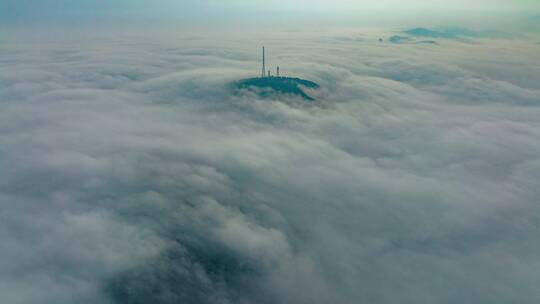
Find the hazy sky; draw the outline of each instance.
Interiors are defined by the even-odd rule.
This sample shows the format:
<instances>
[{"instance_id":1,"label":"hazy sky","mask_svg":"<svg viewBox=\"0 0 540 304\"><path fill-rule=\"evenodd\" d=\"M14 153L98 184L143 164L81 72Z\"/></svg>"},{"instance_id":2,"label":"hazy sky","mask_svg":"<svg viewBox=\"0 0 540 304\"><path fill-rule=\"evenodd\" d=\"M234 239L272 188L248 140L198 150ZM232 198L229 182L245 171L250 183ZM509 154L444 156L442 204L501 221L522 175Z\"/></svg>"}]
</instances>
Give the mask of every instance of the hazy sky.
<instances>
[{"instance_id":1,"label":"hazy sky","mask_svg":"<svg viewBox=\"0 0 540 304\"><path fill-rule=\"evenodd\" d=\"M522 9L534 7L539 8L538 1L517 0L483 0L473 1L459 0L455 1L439 0L414 0L410 1L396 0L383 0L379 1L367 0L338 0L334 1L326 0L303 0L293 1L279 0L270 2L259 0L252 1L244 0L219 1L225 5L248 5L254 7L263 7L300 9L315 8L327 8L366 9L381 8L390 10L415 9L469 9L473 8L486 9ZM212 2L216 3L219 2L210 0L206 2Z\"/></svg>"},{"instance_id":2,"label":"hazy sky","mask_svg":"<svg viewBox=\"0 0 540 304\"><path fill-rule=\"evenodd\" d=\"M386 11L390 14L406 11L413 12L420 12L428 10L444 13L453 10L486 10L535 12L539 10L540 2L532 0L479 0L475 1L459 0L452 1L440 0L413 0L409 1L395 0L362 1L354 0L299 0L295 1L277 0L273 1L253 0L196 0L179 1L169 0L152 1L146 0L113 0L109 1L99 0L44 0L40 1L20 0L1 0L0 5L0 14L5 20L38 19L50 19L82 15L96 17L116 16L120 15L129 16L199 16L221 14L238 14L247 15L265 11L300 12L308 13L313 11L368 10L376 9Z\"/></svg>"}]
</instances>

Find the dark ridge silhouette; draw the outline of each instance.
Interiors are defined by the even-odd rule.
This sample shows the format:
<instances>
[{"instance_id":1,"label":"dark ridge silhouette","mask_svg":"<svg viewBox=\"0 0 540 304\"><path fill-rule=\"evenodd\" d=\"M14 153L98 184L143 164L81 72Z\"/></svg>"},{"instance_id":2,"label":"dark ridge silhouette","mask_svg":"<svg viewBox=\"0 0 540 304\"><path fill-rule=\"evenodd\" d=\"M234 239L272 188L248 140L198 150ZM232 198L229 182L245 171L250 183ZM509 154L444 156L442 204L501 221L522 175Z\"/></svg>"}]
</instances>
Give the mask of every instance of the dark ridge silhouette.
<instances>
[{"instance_id":1,"label":"dark ridge silhouette","mask_svg":"<svg viewBox=\"0 0 540 304\"><path fill-rule=\"evenodd\" d=\"M403 31L403 33L413 36L419 37L440 38L452 39L457 38L467 38L490 37L511 37L507 33L496 31L478 31L465 28L457 27L453 27L438 29L437 30L425 28L417 27L419 28L414 28Z\"/></svg>"},{"instance_id":2,"label":"dark ridge silhouette","mask_svg":"<svg viewBox=\"0 0 540 304\"><path fill-rule=\"evenodd\" d=\"M409 37L403 36L395 35L389 38L389 42L398 44L401 43L407 43L412 41L413 40Z\"/></svg>"},{"instance_id":3,"label":"dark ridge silhouette","mask_svg":"<svg viewBox=\"0 0 540 304\"><path fill-rule=\"evenodd\" d=\"M432 40L426 40L416 41L416 39L407 36L403 36L395 35L389 38L388 41L395 44L431 44L436 45L440 44L436 41Z\"/></svg>"},{"instance_id":4,"label":"dark ridge silhouette","mask_svg":"<svg viewBox=\"0 0 540 304\"><path fill-rule=\"evenodd\" d=\"M251 78L238 81L236 84L236 89L247 89L255 92L262 97L271 97L277 94L286 94L299 96L310 101L315 99L305 93L303 88L316 89L320 87L317 83L311 81L298 78L288 77L262 77L260 78Z\"/></svg>"},{"instance_id":5,"label":"dark ridge silhouette","mask_svg":"<svg viewBox=\"0 0 540 304\"><path fill-rule=\"evenodd\" d=\"M457 35L457 33L453 31L437 31L429 29L423 28L415 28L404 31L404 33L414 36L426 37L437 38L455 38Z\"/></svg>"}]
</instances>

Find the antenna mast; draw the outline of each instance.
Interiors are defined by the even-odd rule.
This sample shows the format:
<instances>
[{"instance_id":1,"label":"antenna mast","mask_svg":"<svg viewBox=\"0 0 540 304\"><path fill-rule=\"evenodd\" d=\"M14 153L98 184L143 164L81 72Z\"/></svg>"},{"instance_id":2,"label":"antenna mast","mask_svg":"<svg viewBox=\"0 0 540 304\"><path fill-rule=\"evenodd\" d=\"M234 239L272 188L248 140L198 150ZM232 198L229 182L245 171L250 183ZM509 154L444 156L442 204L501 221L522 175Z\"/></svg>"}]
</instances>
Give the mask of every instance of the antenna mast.
<instances>
[{"instance_id":1,"label":"antenna mast","mask_svg":"<svg viewBox=\"0 0 540 304\"><path fill-rule=\"evenodd\" d=\"M265 59L265 48L263 45L263 49L262 66L262 72L261 77L264 78L266 74Z\"/></svg>"}]
</instances>

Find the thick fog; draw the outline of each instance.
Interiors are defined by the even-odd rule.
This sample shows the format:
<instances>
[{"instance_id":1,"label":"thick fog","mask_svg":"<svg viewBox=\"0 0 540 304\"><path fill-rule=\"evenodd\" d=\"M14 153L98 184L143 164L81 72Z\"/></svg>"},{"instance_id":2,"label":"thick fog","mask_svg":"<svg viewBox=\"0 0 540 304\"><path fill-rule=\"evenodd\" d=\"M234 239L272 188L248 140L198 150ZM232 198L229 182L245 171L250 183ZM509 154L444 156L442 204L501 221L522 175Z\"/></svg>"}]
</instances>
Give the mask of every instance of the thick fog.
<instances>
[{"instance_id":1,"label":"thick fog","mask_svg":"<svg viewBox=\"0 0 540 304\"><path fill-rule=\"evenodd\" d=\"M122 33L5 35L0 51L0 301L13 304L44 303L539 303L540 297L540 39L528 34L509 35L483 34L445 38L410 37L399 29L355 29L335 30L318 29L278 32L257 36L252 32L224 35L180 31L172 34ZM323 88L312 93L317 101L309 102L290 96L262 99L249 92L237 93L229 85L234 80L259 75L260 46L265 43L271 68L279 64L283 74L314 80ZM394 35L409 37L396 43L388 41Z\"/></svg>"}]
</instances>

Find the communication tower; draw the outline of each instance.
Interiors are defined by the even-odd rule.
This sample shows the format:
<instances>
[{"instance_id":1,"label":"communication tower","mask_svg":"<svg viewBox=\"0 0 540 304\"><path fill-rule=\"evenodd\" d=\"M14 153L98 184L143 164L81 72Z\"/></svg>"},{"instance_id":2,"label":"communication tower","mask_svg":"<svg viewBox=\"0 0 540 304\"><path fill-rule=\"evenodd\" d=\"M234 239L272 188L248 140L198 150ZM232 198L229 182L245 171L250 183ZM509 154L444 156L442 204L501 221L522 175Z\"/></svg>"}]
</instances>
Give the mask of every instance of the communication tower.
<instances>
[{"instance_id":1,"label":"communication tower","mask_svg":"<svg viewBox=\"0 0 540 304\"><path fill-rule=\"evenodd\" d=\"M263 50L262 57L262 70L261 77L264 78L266 74L265 59L265 48L263 45L262 52Z\"/></svg>"}]
</instances>

